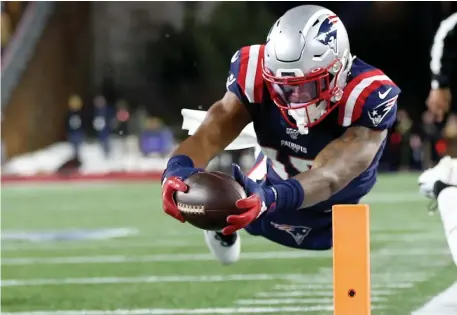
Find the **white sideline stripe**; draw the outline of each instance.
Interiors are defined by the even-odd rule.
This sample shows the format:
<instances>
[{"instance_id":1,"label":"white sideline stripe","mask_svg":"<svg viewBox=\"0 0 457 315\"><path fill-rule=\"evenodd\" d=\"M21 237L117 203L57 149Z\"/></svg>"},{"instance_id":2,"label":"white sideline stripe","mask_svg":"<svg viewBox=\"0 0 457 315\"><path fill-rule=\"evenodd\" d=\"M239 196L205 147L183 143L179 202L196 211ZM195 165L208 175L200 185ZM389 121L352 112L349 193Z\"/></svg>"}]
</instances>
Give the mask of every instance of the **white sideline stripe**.
<instances>
[{"instance_id":1,"label":"white sideline stripe","mask_svg":"<svg viewBox=\"0 0 457 315\"><path fill-rule=\"evenodd\" d=\"M231 314L275 313L306 312L333 311L333 306L292 306L290 307L251 307L229 308L212 308L190 309L129 309L107 310L74 310L42 311L16 312L2 312L2 315L188 315Z\"/></svg>"},{"instance_id":2,"label":"white sideline stripe","mask_svg":"<svg viewBox=\"0 0 457 315\"><path fill-rule=\"evenodd\" d=\"M333 288L328 288L331 290L315 290L297 291L275 292L259 292L254 296L259 297L267 298L294 297L318 297L316 296L325 297L333 297ZM383 296L390 295L394 293L394 291L385 289L384 290L380 290L374 289L376 290L372 290L372 296Z\"/></svg>"},{"instance_id":3,"label":"white sideline stripe","mask_svg":"<svg viewBox=\"0 0 457 315\"><path fill-rule=\"evenodd\" d=\"M291 304L295 305L306 304L310 304L327 305L331 306L333 302L333 298L291 298L287 299L244 299L236 300L235 303L239 305L284 305ZM384 302L388 300L387 298L376 297L372 297L371 302L373 303L380 302Z\"/></svg>"},{"instance_id":4,"label":"white sideline stripe","mask_svg":"<svg viewBox=\"0 0 457 315\"><path fill-rule=\"evenodd\" d=\"M1 265L13 265L58 264L86 264L109 263L127 263L146 262L201 261L210 261L214 260L214 256L210 253L198 253L194 254L161 254L137 256L114 255L84 256L52 257L48 258L44 257L4 258L1 261ZM259 252L243 252L242 255L243 260L287 259L310 258L326 258L331 257L332 251L303 251L297 250L295 251L281 251ZM371 256L373 257L394 256L398 257L405 256L431 256L449 255L449 250L445 248L441 249L437 248L425 251L422 249L391 249L388 248L379 250L373 252Z\"/></svg>"},{"instance_id":5,"label":"white sideline stripe","mask_svg":"<svg viewBox=\"0 0 457 315\"><path fill-rule=\"evenodd\" d=\"M168 276L156 276L124 277L106 277L84 278L52 278L30 279L3 279L1 282L1 287L24 286L64 285L81 284L108 284L131 283L160 283L179 282L183 283L188 282L215 282L238 281L260 281L283 280L288 280L302 278L304 274L229 274L225 275L206 275L198 276L190 275Z\"/></svg>"},{"instance_id":6,"label":"white sideline stripe","mask_svg":"<svg viewBox=\"0 0 457 315\"><path fill-rule=\"evenodd\" d=\"M421 279L430 275L430 271L420 270L411 272L407 272L398 270L394 271L372 272L372 279L379 281L384 280L392 282L393 279L396 282L407 282L422 281ZM319 268L321 273L320 276L325 275L331 278L333 273L333 268L322 267L324 268ZM295 281L297 282L303 281L303 277ZM414 267L414 265L408 266L409 268ZM386 265L384 263L380 265Z\"/></svg>"},{"instance_id":7,"label":"white sideline stripe","mask_svg":"<svg viewBox=\"0 0 457 315\"><path fill-rule=\"evenodd\" d=\"M412 315L453 315L457 314L457 300L456 302L457 294L457 281L447 289L436 296L432 298L432 299L419 309L412 312Z\"/></svg>"},{"instance_id":8,"label":"white sideline stripe","mask_svg":"<svg viewBox=\"0 0 457 315\"><path fill-rule=\"evenodd\" d=\"M82 278L49 278L27 279L3 279L0 287L29 286L64 285L91 284L108 284L131 283L165 283L174 282L178 283L195 282L219 282L242 281L261 281L286 280L301 285L310 283L331 285L333 280L330 274L229 274L225 275L203 275L199 276L191 275L169 276L157 276L153 275L149 276L127 277L104 277ZM403 281L420 282L424 277L425 273L403 273L373 273L371 278L379 284L392 283L396 281Z\"/></svg>"},{"instance_id":9,"label":"white sideline stripe","mask_svg":"<svg viewBox=\"0 0 457 315\"><path fill-rule=\"evenodd\" d=\"M380 256L428 256L426 257L434 256L449 255L450 253L448 248L429 248L425 249L421 248L411 248L407 249L403 248L385 248L377 250L377 254Z\"/></svg>"},{"instance_id":10,"label":"white sideline stripe","mask_svg":"<svg viewBox=\"0 0 457 315\"><path fill-rule=\"evenodd\" d=\"M293 298L287 299L240 299L235 301L235 304L246 306L251 305L284 305L291 304L295 305L302 304L314 304L331 306L333 302L333 298L322 298L318 299L304 298L297 299Z\"/></svg>"},{"instance_id":11,"label":"white sideline stripe","mask_svg":"<svg viewBox=\"0 0 457 315\"><path fill-rule=\"evenodd\" d=\"M274 289L281 290L286 290L290 291L299 290L333 290L333 284L329 283L330 284L320 283L311 283L307 284L293 284L289 285L285 284L279 284L274 286ZM385 283L381 284L377 283L372 283L371 286L372 289L399 289L412 288L415 284L412 282L400 282L398 283Z\"/></svg>"},{"instance_id":12,"label":"white sideline stripe","mask_svg":"<svg viewBox=\"0 0 457 315\"><path fill-rule=\"evenodd\" d=\"M1 260L1 265L19 265L42 264L78 264L101 263L115 263L138 262L146 262L197 261L212 261L216 258L210 253L200 253L198 254L162 254L138 256L135 257L119 255L91 256L75 256L63 257L41 258L5 258ZM314 257L322 258L323 257L331 257L331 251L326 252L300 251L278 251L276 252L245 252L242 254L243 260L285 259L307 258Z\"/></svg>"},{"instance_id":13,"label":"white sideline stripe","mask_svg":"<svg viewBox=\"0 0 457 315\"><path fill-rule=\"evenodd\" d=\"M86 242L75 244L69 244L60 242L44 243L15 243L4 241L1 248L2 252L7 251L74 251L90 249L95 249L102 244L98 243L102 241L103 249L149 248L153 248L196 247L203 247L204 242L193 242L188 239L191 237L201 237L201 234L193 233L189 235L184 235L187 240L156 239L148 241L142 240L140 242L136 236L129 241L107 240ZM400 241L410 243L415 243L419 241L431 243L441 243L444 238L441 233L415 233L391 234L378 232L371 236L371 242L396 242ZM258 238L248 237L243 240L243 245L259 245L266 244L267 241Z\"/></svg>"}]
</instances>

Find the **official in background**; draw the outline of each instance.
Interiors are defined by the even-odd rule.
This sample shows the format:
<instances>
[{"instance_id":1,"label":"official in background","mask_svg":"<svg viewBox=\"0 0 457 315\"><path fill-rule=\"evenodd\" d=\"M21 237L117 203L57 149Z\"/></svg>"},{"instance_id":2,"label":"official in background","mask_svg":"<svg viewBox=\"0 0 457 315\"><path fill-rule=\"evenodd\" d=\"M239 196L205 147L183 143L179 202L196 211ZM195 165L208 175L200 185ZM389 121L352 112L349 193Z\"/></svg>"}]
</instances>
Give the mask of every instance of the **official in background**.
<instances>
[{"instance_id":1,"label":"official in background","mask_svg":"<svg viewBox=\"0 0 457 315\"><path fill-rule=\"evenodd\" d=\"M431 88L426 102L429 110L434 116L438 123L443 123L446 117L451 112L450 121L446 125L452 124L455 118L451 116L457 115L457 21L457 11L442 21L434 37L431 53L431 60L430 65L432 77ZM457 137L448 139L447 140L450 153L457 147Z\"/></svg>"},{"instance_id":2,"label":"official in background","mask_svg":"<svg viewBox=\"0 0 457 315\"><path fill-rule=\"evenodd\" d=\"M457 92L456 88L457 82L456 72L457 64L457 11L442 21L435 35L431 51L431 58L430 67L432 76L431 89L427 101L428 108L435 116L438 122L443 121L445 114L451 110L452 94ZM452 103L456 104L455 96Z\"/></svg>"},{"instance_id":3,"label":"official in background","mask_svg":"<svg viewBox=\"0 0 457 315\"><path fill-rule=\"evenodd\" d=\"M69 97L68 103L67 126L67 139L71 144L73 148L73 154L75 159L80 160L80 147L84 139L84 132L82 122L82 116L81 112L83 103L79 95L74 94Z\"/></svg>"}]
</instances>

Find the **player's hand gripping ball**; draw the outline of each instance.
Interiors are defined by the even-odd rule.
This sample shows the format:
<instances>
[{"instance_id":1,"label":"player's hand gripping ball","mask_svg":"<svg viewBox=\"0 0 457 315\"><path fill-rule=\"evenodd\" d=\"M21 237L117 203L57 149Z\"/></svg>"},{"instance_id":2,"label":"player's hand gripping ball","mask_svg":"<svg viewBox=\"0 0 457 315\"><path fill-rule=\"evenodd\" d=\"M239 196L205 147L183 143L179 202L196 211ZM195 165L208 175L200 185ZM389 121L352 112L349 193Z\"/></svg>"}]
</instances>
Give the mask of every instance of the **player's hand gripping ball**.
<instances>
[{"instance_id":1,"label":"player's hand gripping ball","mask_svg":"<svg viewBox=\"0 0 457 315\"><path fill-rule=\"evenodd\" d=\"M192 175L183 181L188 187L185 192L179 190L175 194L175 200L177 208L184 219L195 227L206 230L220 231L228 225L227 221L227 217L231 215L241 214L247 210L236 207L236 202L247 197L244 188L230 176L220 172L200 172Z\"/></svg>"}]
</instances>

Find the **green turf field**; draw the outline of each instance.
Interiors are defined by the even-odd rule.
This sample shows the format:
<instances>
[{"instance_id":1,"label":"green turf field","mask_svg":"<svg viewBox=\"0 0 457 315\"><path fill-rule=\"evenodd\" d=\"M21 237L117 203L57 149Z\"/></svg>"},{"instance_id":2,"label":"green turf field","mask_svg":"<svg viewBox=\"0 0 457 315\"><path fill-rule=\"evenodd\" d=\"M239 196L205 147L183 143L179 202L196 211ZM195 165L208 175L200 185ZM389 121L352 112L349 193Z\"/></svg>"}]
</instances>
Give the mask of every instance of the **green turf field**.
<instances>
[{"instance_id":1,"label":"green turf field","mask_svg":"<svg viewBox=\"0 0 457 315\"><path fill-rule=\"evenodd\" d=\"M2 311L7 313L64 315L136 314L239 314L258 313L323 315L332 313L331 252L309 252L288 249L242 233L242 260L233 266L222 266L212 259L204 243L201 231L173 220L162 213L160 198L160 186L156 183L131 184L44 184L2 187ZM389 175L381 178L375 190L366 199L372 210L372 271L374 315L409 314L439 292L450 286L457 276L448 253L439 217L427 215L426 202L417 194L416 175ZM67 240L79 236L77 229L88 229L85 233L104 228L115 228L120 237L100 240ZM38 241L50 234L30 235L35 232L48 233L69 230L56 241ZM11 240L7 238L31 236L34 240Z\"/></svg>"}]
</instances>

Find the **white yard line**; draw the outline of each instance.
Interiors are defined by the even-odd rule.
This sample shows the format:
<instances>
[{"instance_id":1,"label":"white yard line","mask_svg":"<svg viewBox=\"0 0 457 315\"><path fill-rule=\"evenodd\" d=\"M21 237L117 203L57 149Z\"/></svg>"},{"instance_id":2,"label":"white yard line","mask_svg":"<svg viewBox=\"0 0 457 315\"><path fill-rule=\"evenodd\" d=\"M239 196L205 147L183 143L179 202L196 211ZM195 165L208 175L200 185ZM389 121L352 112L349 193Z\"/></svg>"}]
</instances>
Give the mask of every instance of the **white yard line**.
<instances>
[{"instance_id":1,"label":"white yard line","mask_svg":"<svg viewBox=\"0 0 457 315\"><path fill-rule=\"evenodd\" d=\"M179 282L183 283L192 282L214 282L237 281L260 281L283 280L298 284L324 284L331 285L333 281L331 275L324 271L320 273L312 274L238 274L216 275L203 275L197 276L193 275L165 276L157 276L153 275L149 276L127 277L103 277L81 278L49 278L27 279L2 279L1 287L22 286L40 286L53 285L102 284L137 283L158 283ZM371 276L378 284L391 283L397 281L406 282L404 281L418 282L424 279L426 273L406 273L379 274L375 273Z\"/></svg>"},{"instance_id":2,"label":"white yard line","mask_svg":"<svg viewBox=\"0 0 457 315\"><path fill-rule=\"evenodd\" d=\"M445 255L450 255L449 248L444 247L444 242L442 248L407 248L403 247L401 248L398 246L386 248L381 249L376 251L376 255L383 256L427 256L427 257Z\"/></svg>"},{"instance_id":3,"label":"white yard line","mask_svg":"<svg viewBox=\"0 0 457 315\"><path fill-rule=\"evenodd\" d=\"M3 258L1 261L1 265L24 265L47 264L77 264L120 263L151 262L171 262L175 261L179 262L186 261L214 261L215 259L211 253L197 253L193 254L162 254L138 256L109 255L103 256L78 256L43 258ZM246 252L242 253L243 260L285 259L310 258L317 257L315 258L331 257L331 251L326 252L300 251L278 251L270 252Z\"/></svg>"},{"instance_id":4,"label":"white yard line","mask_svg":"<svg viewBox=\"0 0 457 315\"><path fill-rule=\"evenodd\" d=\"M113 255L87 256L44 257L5 258L1 259L1 265L25 265L48 264L78 264L121 263L153 262L212 261L216 258L210 253L196 253L194 254L161 254L137 256ZM332 251L303 251L298 250L294 251L275 251L253 252L242 252L242 260L290 259L311 258L328 258L332 256ZM450 254L447 248L442 249L438 248L431 250L424 251L423 249L391 249L385 248L373 252L371 257L380 258L378 257L391 256L399 257L406 256L446 256Z\"/></svg>"},{"instance_id":5,"label":"white yard line","mask_svg":"<svg viewBox=\"0 0 457 315\"><path fill-rule=\"evenodd\" d=\"M309 283L307 284L281 284L275 285L274 289L279 290L286 290L286 292L291 292L297 290L328 290L333 291L333 284L329 283L328 284L324 283ZM372 289L402 289L414 287L414 283L410 282L399 282L397 283L372 283L371 286Z\"/></svg>"},{"instance_id":6,"label":"white yard line","mask_svg":"<svg viewBox=\"0 0 457 315\"><path fill-rule=\"evenodd\" d=\"M307 312L332 311L334 307L330 306L293 306L289 307L251 307L229 308L211 308L189 309L129 309L107 310L69 310L47 311L11 312L2 312L2 315L198 315L221 314L259 314L276 313Z\"/></svg>"},{"instance_id":7,"label":"white yard line","mask_svg":"<svg viewBox=\"0 0 457 315\"><path fill-rule=\"evenodd\" d=\"M203 275L199 276L191 275L167 276L157 276L153 275L149 276L129 277L105 277L83 278L51 278L29 279L2 279L0 287L25 286L65 285L88 284L108 284L131 283L168 283L173 282L177 283L200 282L220 282L243 281L260 281L283 280L287 280L296 279L304 277L303 274L228 274L224 275Z\"/></svg>"},{"instance_id":8,"label":"white yard line","mask_svg":"<svg viewBox=\"0 0 457 315\"><path fill-rule=\"evenodd\" d=\"M314 290L298 291L296 290L279 292L275 291L269 292L259 292L254 296L264 298L277 298L300 297L333 297L333 288L329 287L328 289L322 290ZM393 294L395 291L391 290L383 289L385 290L374 289L372 292L372 296L384 296Z\"/></svg>"},{"instance_id":9,"label":"white yard line","mask_svg":"<svg viewBox=\"0 0 457 315\"><path fill-rule=\"evenodd\" d=\"M205 246L201 233L199 234L192 233L181 236L181 239L168 239L146 238L141 236L137 237L131 237L125 240L115 240L117 239L82 241L80 243L58 242L26 243L17 243L9 241L3 241L2 246L2 252L13 251L77 251L95 249L102 247L106 249L120 250L132 248L165 248L188 247L196 248ZM433 243L439 245L445 242L442 233L410 233L407 239L403 239L402 242L412 243L417 244L417 242ZM374 233L371 238L372 242L398 242L398 234L387 233ZM252 237L243 235L243 245L264 245L269 242L261 238ZM189 237L201 238L201 241L190 241Z\"/></svg>"},{"instance_id":10,"label":"white yard line","mask_svg":"<svg viewBox=\"0 0 457 315\"><path fill-rule=\"evenodd\" d=\"M434 297L422 307L412 312L412 315L457 315L457 281L447 289Z\"/></svg>"},{"instance_id":11,"label":"white yard line","mask_svg":"<svg viewBox=\"0 0 457 315\"><path fill-rule=\"evenodd\" d=\"M308 304L316 304L320 306L329 305L329 306L333 304L333 298L283 298L281 299L244 299L236 300L235 303L239 305L284 305L291 304L295 305ZM387 298L379 297L372 297L372 303L383 302L387 301Z\"/></svg>"},{"instance_id":12,"label":"white yard line","mask_svg":"<svg viewBox=\"0 0 457 315\"><path fill-rule=\"evenodd\" d=\"M279 299L240 299L235 301L236 304L241 305L284 305L291 304L295 305L306 304L316 304L320 306L326 305L331 306L333 303L333 298L318 298L320 299L304 298L297 299L295 298L283 298Z\"/></svg>"},{"instance_id":13,"label":"white yard line","mask_svg":"<svg viewBox=\"0 0 457 315\"><path fill-rule=\"evenodd\" d=\"M439 270L428 271L422 270L407 272L400 271L396 270L384 272L378 268L374 269L373 267L371 275L371 278L375 283L380 284L396 283L413 282L419 282L424 281L427 277L432 275L434 272L438 272ZM319 277L315 283L326 283L328 279L332 279L332 275L333 271L331 268L320 268L320 272ZM297 284L307 284L305 279L295 279L291 281ZM412 269L416 266L412 265L408 267Z\"/></svg>"}]
</instances>

